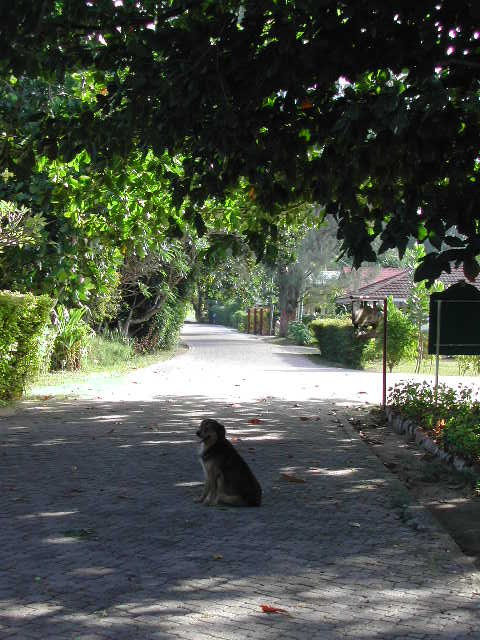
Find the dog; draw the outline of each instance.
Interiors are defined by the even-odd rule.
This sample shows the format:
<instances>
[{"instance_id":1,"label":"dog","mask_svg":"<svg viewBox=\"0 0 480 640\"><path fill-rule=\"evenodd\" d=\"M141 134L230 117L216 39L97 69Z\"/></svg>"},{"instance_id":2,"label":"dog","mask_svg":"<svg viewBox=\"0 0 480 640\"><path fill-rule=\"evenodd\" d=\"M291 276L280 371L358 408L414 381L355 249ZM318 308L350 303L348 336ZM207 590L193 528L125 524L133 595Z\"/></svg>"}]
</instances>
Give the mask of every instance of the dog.
<instances>
[{"instance_id":1,"label":"dog","mask_svg":"<svg viewBox=\"0 0 480 640\"><path fill-rule=\"evenodd\" d=\"M234 506L260 506L262 493L261 487L248 465L226 437L226 431L224 425L213 419L203 419L196 435L202 440L199 453L205 476L205 481L203 493L196 501L208 506L223 504Z\"/></svg>"}]
</instances>

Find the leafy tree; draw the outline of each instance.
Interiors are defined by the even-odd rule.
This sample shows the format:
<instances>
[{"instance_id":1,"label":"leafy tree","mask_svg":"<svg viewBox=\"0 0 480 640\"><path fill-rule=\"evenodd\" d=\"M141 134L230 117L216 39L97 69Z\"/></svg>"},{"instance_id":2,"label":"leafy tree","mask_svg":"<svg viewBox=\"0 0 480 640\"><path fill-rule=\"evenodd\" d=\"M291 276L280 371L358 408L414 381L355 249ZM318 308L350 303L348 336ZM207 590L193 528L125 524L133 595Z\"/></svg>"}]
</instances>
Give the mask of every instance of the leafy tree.
<instances>
[{"instance_id":1,"label":"leafy tree","mask_svg":"<svg viewBox=\"0 0 480 640\"><path fill-rule=\"evenodd\" d=\"M0 200L0 252L7 247L29 245L33 244L37 241L44 223L43 219L39 215L35 216L31 216L29 211L25 206L17 207L14 203L6 201Z\"/></svg>"},{"instance_id":2,"label":"leafy tree","mask_svg":"<svg viewBox=\"0 0 480 640\"><path fill-rule=\"evenodd\" d=\"M370 0L352 2L296 0L153 1L131 2L51 0L35 3L19 0L0 15L1 75L6 79L13 77L45 78L52 85L81 74L85 88L82 101L63 101L57 108L38 111L32 136L23 147L25 169L31 145L68 161L83 148L99 163L118 154L129 155L135 147L152 148L159 158L167 147L172 157L180 151L185 159L182 173L173 177L177 205L188 195L192 217L201 229L203 220L195 213L207 197L223 195L243 177L264 216L262 226L257 224L258 210L250 220L252 245L259 251L289 203L301 201L322 202L339 223L339 237L355 266L376 256L371 241L380 236L380 251L396 247L402 255L412 235L422 243L428 239L438 251L426 254L415 277L433 279L453 261L463 263L467 277L478 275L480 246L478 206L479 88L480 48L478 44L480 8L475 0L421 0L417 2ZM449 232L455 225L460 235Z\"/></svg>"},{"instance_id":3,"label":"leafy tree","mask_svg":"<svg viewBox=\"0 0 480 640\"><path fill-rule=\"evenodd\" d=\"M419 373L424 354L426 339L424 332L424 328L428 321L429 315L430 296L432 293L442 291L444 287L443 283L439 281L435 282L431 288L427 288L425 282L414 282L414 271L419 261L426 255L422 246L407 250L406 258L408 263L407 268L411 276L411 289L407 301L407 307L406 312L407 316L415 328L416 338L416 360L415 373Z\"/></svg>"}]
</instances>

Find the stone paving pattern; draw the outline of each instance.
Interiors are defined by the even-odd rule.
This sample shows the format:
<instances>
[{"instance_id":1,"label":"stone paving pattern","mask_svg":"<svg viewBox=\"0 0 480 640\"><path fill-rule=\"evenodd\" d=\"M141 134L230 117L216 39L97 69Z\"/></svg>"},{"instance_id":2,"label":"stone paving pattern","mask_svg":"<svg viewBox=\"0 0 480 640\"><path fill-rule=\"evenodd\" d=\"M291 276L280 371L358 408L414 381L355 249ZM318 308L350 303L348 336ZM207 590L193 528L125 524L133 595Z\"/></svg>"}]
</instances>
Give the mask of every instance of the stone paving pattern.
<instances>
[{"instance_id":1,"label":"stone paving pattern","mask_svg":"<svg viewBox=\"0 0 480 640\"><path fill-rule=\"evenodd\" d=\"M477 572L442 529L421 511L412 519L398 517L409 496L404 489L335 412L331 401L301 402L274 400L234 403L200 396L168 397L158 396L148 401L50 401L25 403L16 414L0 418L0 639L7 640L253 639L258 640L341 639L475 640L480 638L480 589ZM264 504L260 509L209 508L193 503L203 481L194 432L200 418L214 416L224 421L238 448L251 465L264 488ZM284 609L287 613L262 613L261 604ZM251 417L260 417L261 424L249 424ZM290 482L282 474L306 480Z\"/></svg>"},{"instance_id":2,"label":"stone paving pattern","mask_svg":"<svg viewBox=\"0 0 480 640\"><path fill-rule=\"evenodd\" d=\"M408 493L349 428L347 404L379 401L379 376L329 367L307 359L308 348L285 346L223 328L186 325L183 335L191 350L186 354L102 387L97 381L72 390L80 399L24 402L14 415L0 414L0 639L19 640L244 639L430 639L479 638L480 585L476 571L444 532L410 501ZM264 487L264 505L258 509L207 508L193 502L203 483L194 430L205 415L222 419ZM262 613L261 604L284 609L286 613Z\"/></svg>"}]
</instances>

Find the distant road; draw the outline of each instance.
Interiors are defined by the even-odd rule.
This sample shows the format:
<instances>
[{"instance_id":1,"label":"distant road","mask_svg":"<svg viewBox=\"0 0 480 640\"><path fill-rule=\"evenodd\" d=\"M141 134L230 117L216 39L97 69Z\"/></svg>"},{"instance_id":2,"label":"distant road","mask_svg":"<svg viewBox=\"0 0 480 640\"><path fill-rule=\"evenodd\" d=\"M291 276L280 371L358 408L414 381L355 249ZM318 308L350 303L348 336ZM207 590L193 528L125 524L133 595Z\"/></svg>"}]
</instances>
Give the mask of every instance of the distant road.
<instances>
[{"instance_id":1,"label":"distant road","mask_svg":"<svg viewBox=\"0 0 480 640\"><path fill-rule=\"evenodd\" d=\"M380 404L382 397L382 377L380 373L368 372L324 365L309 358L309 354L318 354L318 348L289 345L280 345L273 338L248 335L222 325L184 324L181 340L189 347L187 352L172 359L144 369L139 369L122 378L104 379L89 379L88 383L74 385L62 389L62 393L75 395L82 398L121 400L151 399L163 396L199 396L236 402L272 397L292 401L319 400L333 400L337 402ZM387 387L402 379L432 379L432 376L418 376L406 374L388 374ZM448 377L443 379L453 386L459 383L474 384L479 379L473 378ZM41 394L59 393L52 388L45 387L40 390Z\"/></svg>"},{"instance_id":2,"label":"distant road","mask_svg":"<svg viewBox=\"0 0 480 640\"><path fill-rule=\"evenodd\" d=\"M200 324L185 324L182 333L182 340L189 348L187 353L172 360L134 373L129 377L140 382L143 388L140 392L147 398L161 391L162 395L197 395L236 401L256 400L271 397L294 401L316 399L379 404L382 398L382 377L380 373L359 371L346 368L323 365L307 356L318 353L318 348L289 345L279 345L273 338L248 335L223 326ZM418 376L406 374L388 374L387 387L403 379L433 379L433 376ZM449 377L444 379L455 386L458 382L473 383L478 379Z\"/></svg>"}]
</instances>

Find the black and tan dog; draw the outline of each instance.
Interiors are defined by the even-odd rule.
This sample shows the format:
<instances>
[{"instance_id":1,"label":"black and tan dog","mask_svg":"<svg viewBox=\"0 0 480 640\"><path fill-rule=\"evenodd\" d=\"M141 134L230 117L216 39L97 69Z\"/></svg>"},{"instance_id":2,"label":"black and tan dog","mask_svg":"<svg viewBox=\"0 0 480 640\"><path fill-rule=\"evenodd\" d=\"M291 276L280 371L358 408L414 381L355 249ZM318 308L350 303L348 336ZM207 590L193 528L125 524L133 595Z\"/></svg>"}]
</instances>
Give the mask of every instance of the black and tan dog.
<instances>
[{"instance_id":1,"label":"black and tan dog","mask_svg":"<svg viewBox=\"0 0 480 640\"><path fill-rule=\"evenodd\" d=\"M196 435L201 439L200 458L205 474L205 483L203 493L197 500L205 505L225 504L235 506L261 506L261 487L248 465L227 439L225 428L222 424L213 419L203 419Z\"/></svg>"}]
</instances>

